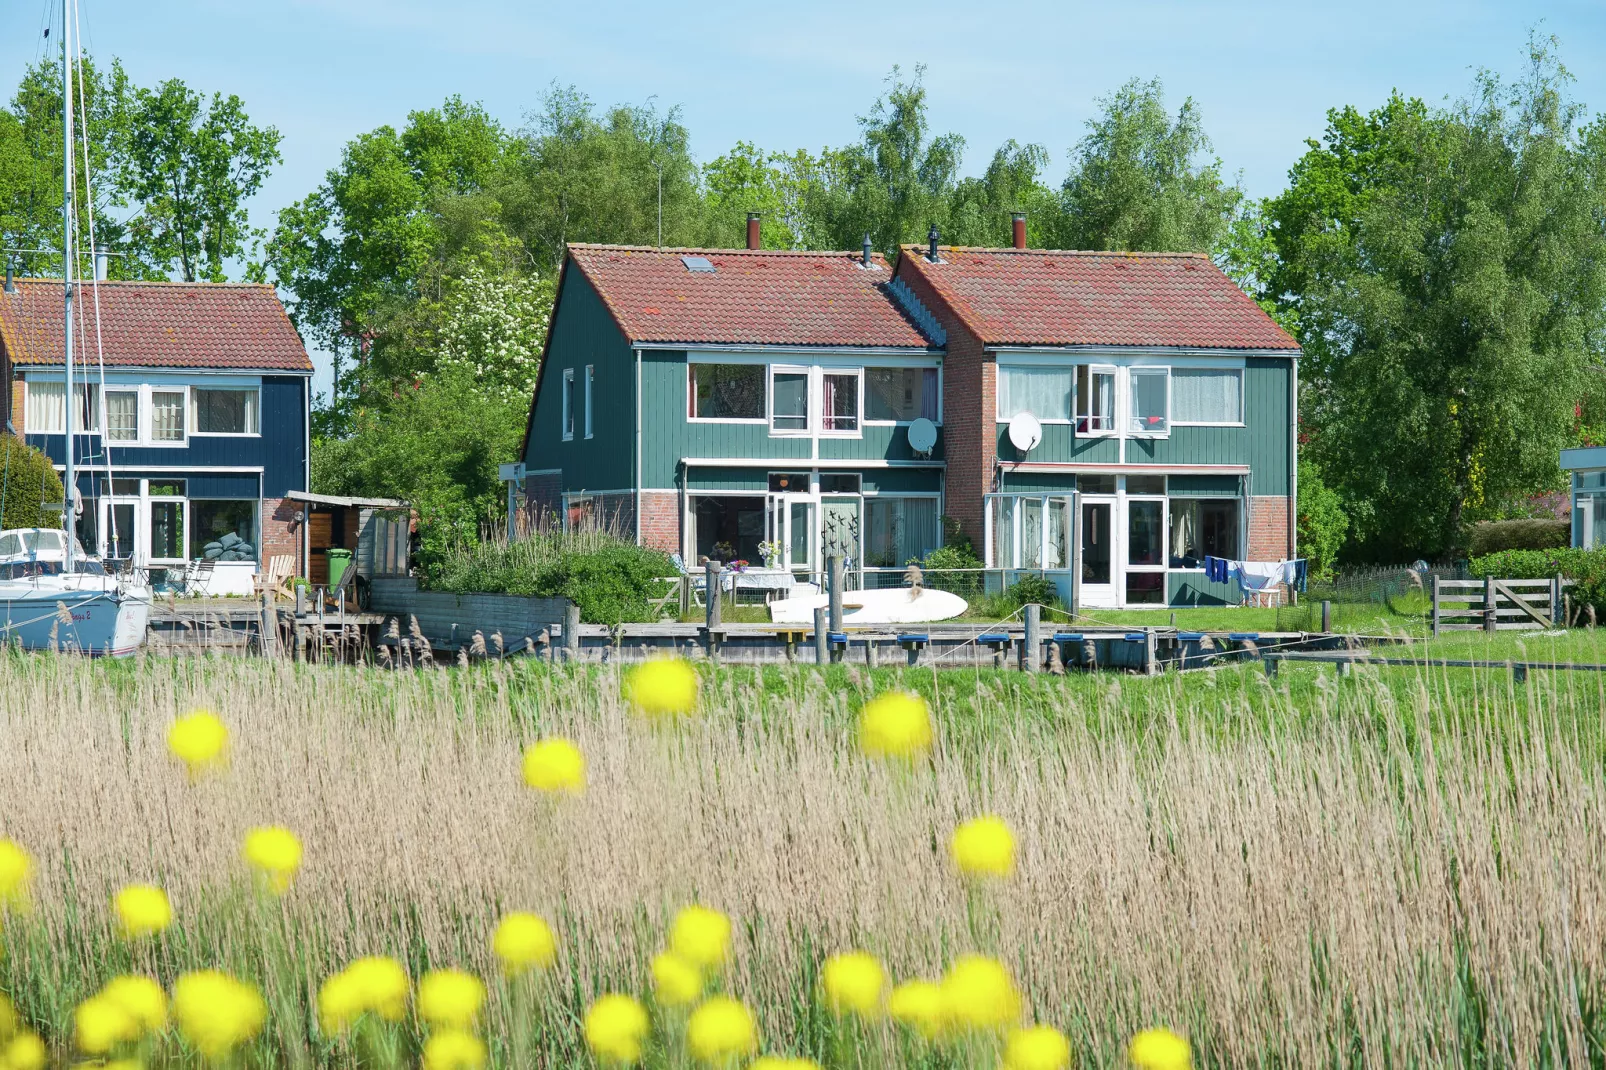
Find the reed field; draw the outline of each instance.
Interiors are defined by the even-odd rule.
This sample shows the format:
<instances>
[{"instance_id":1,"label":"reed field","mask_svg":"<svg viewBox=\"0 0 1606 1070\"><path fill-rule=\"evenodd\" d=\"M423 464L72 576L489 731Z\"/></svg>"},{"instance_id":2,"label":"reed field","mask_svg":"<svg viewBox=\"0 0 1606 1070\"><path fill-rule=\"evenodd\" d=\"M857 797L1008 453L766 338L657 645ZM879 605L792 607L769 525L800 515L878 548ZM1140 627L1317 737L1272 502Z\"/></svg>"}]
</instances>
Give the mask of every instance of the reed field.
<instances>
[{"instance_id":1,"label":"reed field","mask_svg":"<svg viewBox=\"0 0 1606 1070\"><path fill-rule=\"evenodd\" d=\"M652 983L677 911L697 903L731 919L730 961L701 975L701 986L752 1008L757 1037L709 1065L748 1066L748 1051L809 1058L829 1067L1025 1065L1006 1052L1011 1030L921 1032L869 1008L859 1015L834 1004L821 970L833 954L862 949L886 968L886 985L941 977L967 954L997 959L1023 997L1017 1020L1063 1030L1074 1067L1128 1066L1133 1034L1161 1026L1189 1039L1194 1066L1600 1066L1606 1055L1606 747L1600 674L1534 674L1524 687L1498 671L1285 672L1274 684L1249 665L1154 679L928 670L702 669L695 713L650 719L631 707L615 667L554 668L522 660L416 673L222 658L112 662L0 655L0 835L32 855L31 888L0 919L0 989L49 1048L49 1065L83 1065L81 1006L116 975L148 976L169 991L189 972L216 969L260 992L264 1022L211 1065L417 1065L429 1037L422 995L366 1032L331 1028L318 997L328 979L362 956L393 956L411 979L453 968L485 980L485 1008L468 1027L495 1066L597 1066L584 1023L599 994L632 995L651 1015L643 1063L689 1067L687 1014ZM908 759L866 756L858 721L867 700L897 689L920 694L932 710L932 746ZM1013 872L989 878L961 875L949 848L956 827L983 814L999 817L1015 837ZM500 919L527 910L551 923L556 960L510 980L492 942ZM195 709L213 710L229 730L228 763L195 775L169 751L169 726ZM520 757L531 744L561 736L585 757L583 791L546 793L527 786ZM266 885L241 854L248 829L272 825L294 831L305 856L278 888ZM132 883L160 886L172 902L172 924L140 939L122 933L112 897ZM155 1065L205 1065L192 1036L173 1027L111 1052Z\"/></svg>"}]
</instances>

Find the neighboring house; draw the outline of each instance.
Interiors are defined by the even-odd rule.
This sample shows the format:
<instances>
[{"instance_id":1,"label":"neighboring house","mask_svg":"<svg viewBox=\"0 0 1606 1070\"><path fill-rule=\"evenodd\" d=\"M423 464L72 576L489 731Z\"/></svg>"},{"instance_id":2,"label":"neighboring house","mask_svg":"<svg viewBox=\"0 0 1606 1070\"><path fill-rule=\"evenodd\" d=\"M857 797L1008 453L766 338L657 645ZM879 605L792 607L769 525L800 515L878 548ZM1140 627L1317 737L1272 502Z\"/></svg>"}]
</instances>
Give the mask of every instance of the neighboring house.
<instances>
[{"instance_id":1,"label":"neighboring house","mask_svg":"<svg viewBox=\"0 0 1606 1070\"><path fill-rule=\"evenodd\" d=\"M1067 594L1079 552L1082 605L1239 602L1238 590L1204 580L1204 556L1276 561L1294 556L1296 344L1205 256L1054 253L1023 249L905 249L894 274L877 255L756 251L752 227L747 250L680 250L574 245L565 262L523 450L526 520L557 513L567 524L596 523L682 556L692 568L704 558L758 562L760 542L778 542L787 568L816 572L831 551L842 552L870 586L899 583L904 565L942 544L944 516L951 518L1006 581L1013 570L1043 571ZM1022 411L1040 420L1043 441L1026 456L1009 445L1008 422ZM938 426L936 444L923 454L910 448L909 425L922 418Z\"/></svg>"},{"instance_id":2,"label":"neighboring house","mask_svg":"<svg viewBox=\"0 0 1606 1070\"><path fill-rule=\"evenodd\" d=\"M1582 447L1560 451L1560 468L1571 472L1572 510L1572 547L1594 549L1606 547L1606 447Z\"/></svg>"},{"instance_id":3,"label":"neighboring house","mask_svg":"<svg viewBox=\"0 0 1606 1070\"><path fill-rule=\"evenodd\" d=\"M249 591L249 576L270 554L296 554L298 571L304 571L303 537L295 515L306 508L287 497L308 488L309 382L313 364L272 288L266 285L106 282L81 284L77 293L75 456L82 507L78 530L86 546L112 560L130 559L139 566L177 571L209 553ZM0 415L61 468L66 455L62 284L60 280L18 279L11 292L0 292L0 381L11 385L0 394Z\"/></svg>"},{"instance_id":4,"label":"neighboring house","mask_svg":"<svg viewBox=\"0 0 1606 1070\"><path fill-rule=\"evenodd\" d=\"M1235 587L1205 581L1204 557L1277 562L1295 556L1297 345L1205 255L1057 252L1025 249L1023 217L1017 216L1013 248L907 247L899 261L893 293L931 312L943 332L947 471L945 510L981 548L988 567L1063 570L1071 564L1073 526L1080 532L1081 604L1093 606L1238 602ZM1041 423L1041 442L1027 454L1011 445L1009 422L1024 411ZM1078 491L1081 516L1073 517L1067 494Z\"/></svg>"}]
</instances>

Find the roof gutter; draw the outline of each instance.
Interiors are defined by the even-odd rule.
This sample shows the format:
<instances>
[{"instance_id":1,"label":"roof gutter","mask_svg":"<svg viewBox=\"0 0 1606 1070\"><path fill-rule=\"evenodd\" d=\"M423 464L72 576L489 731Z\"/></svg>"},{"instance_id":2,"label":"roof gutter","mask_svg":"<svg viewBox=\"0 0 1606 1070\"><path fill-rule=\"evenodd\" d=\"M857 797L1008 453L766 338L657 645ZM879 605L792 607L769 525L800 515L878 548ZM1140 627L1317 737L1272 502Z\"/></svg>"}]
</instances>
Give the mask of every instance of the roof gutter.
<instances>
[{"instance_id":1,"label":"roof gutter","mask_svg":"<svg viewBox=\"0 0 1606 1070\"><path fill-rule=\"evenodd\" d=\"M705 352L759 352L789 354L819 354L825 352L859 355L920 356L944 353L943 346L914 347L835 345L831 344L807 345L679 342L648 342L636 341L631 344L638 350L694 351Z\"/></svg>"},{"instance_id":2,"label":"roof gutter","mask_svg":"<svg viewBox=\"0 0 1606 1070\"><path fill-rule=\"evenodd\" d=\"M984 352L997 353L1020 352L1042 353L1143 355L1162 356L1203 356L1268 357L1297 360L1302 352L1298 349L1263 349L1228 347L1154 346L1106 344L1065 345L997 344L984 346Z\"/></svg>"},{"instance_id":3,"label":"roof gutter","mask_svg":"<svg viewBox=\"0 0 1606 1070\"><path fill-rule=\"evenodd\" d=\"M1242 475L1250 472L1250 466L1231 464L1200 464L1188 465L1166 464L1097 464L1066 462L1018 462L998 461L998 465L1010 472L1076 474L1149 474L1202 475Z\"/></svg>"},{"instance_id":4,"label":"roof gutter","mask_svg":"<svg viewBox=\"0 0 1606 1070\"><path fill-rule=\"evenodd\" d=\"M699 467L756 468L793 470L798 469L876 469L899 468L946 468L946 461L929 461L839 458L832 459L802 457L795 458L682 458L678 463L686 468Z\"/></svg>"}]
</instances>

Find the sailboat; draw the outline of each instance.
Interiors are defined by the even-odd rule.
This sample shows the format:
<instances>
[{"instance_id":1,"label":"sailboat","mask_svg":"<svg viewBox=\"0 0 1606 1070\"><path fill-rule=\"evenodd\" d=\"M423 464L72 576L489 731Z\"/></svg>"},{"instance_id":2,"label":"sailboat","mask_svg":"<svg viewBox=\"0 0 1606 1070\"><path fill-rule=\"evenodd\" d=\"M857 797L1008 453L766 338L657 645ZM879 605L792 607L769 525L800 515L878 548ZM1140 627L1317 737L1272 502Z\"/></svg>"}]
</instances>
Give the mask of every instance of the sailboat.
<instances>
[{"instance_id":1,"label":"sailboat","mask_svg":"<svg viewBox=\"0 0 1606 1070\"><path fill-rule=\"evenodd\" d=\"M75 461L74 316L76 247L73 79L75 30L70 0L63 0L63 107L64 133L63 274L64 278L66 439L60 530L37 528L0 530L0 645L19 644L25 649L73 651L92 655L128 656L144 643L151 605L151 588L135 574L109 575L101 561L87 554L75 535L75 521L81 505Z\"/></svg>"}]
</instances>

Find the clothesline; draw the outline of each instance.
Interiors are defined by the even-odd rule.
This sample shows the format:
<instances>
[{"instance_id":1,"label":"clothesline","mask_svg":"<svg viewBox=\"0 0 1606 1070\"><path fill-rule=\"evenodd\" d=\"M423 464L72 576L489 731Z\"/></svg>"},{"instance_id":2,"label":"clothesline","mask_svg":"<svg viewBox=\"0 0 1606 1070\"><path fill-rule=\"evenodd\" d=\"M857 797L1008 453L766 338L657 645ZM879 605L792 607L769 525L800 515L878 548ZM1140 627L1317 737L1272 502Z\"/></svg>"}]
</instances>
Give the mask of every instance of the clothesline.
<instances>
[{"instance_id":1,"label":"clothesline","mask_svg":"<svg viewBox=\"0 0 1606 1070\"><path fill-rule=\"evenodd\" d=\"M1302 558L1275 562L1259 562L1206 556L1204 560L1207 581L1227 583L1236 582L1244 593L1252 595L1266 594L1279 585L1286 585L1293 591L1305 592L1307 580L1307 560Z\"/></svg>"}]
</instances>

